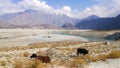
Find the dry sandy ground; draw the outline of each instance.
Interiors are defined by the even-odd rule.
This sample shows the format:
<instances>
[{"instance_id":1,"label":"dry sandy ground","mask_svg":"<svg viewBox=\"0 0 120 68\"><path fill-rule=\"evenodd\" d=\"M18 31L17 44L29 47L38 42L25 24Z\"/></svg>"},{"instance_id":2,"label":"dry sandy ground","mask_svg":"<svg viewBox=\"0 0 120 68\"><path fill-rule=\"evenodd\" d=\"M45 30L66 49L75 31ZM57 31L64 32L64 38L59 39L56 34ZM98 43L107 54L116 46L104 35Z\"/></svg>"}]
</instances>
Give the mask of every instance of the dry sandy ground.
<instances>
[{"instance_id":1,"label":"dry sandy ground","mask_svg":"<svg viewBox=\"0 0 120 68\"><path fill-rule=\"evenodd\" d=\"M72 40L87 41L92 41L90 40L94 41L93 40L95 41L96 39L87 38L79 36L66 35L62 34L68 30L46 30L42 29L44 30L40 29L1 29L0 32L0 47L11 46L25 46L32 43L42 42L51 41L57 41L68 40ZM85 32L81 30L71 30L70 32L74 31L76 32L80 31L78 32Z\"/></svg>"},{"instance_id":2,"label":"dry sandy ground","mask_svg":"<svg viewBox=\"0 0 120 68\"><path fill-rule=\"evenodd\" d=\"M80 68L118 68L120 67L119 62L120 64L120 59L111 59L107 58L107 61L104 57L105 54L106 55L112 51L113 50L120 50L120 46L119 41L115 42L108 42L107 44L104 42L86 42L66 41L62 41L64 42L58 41L60 42L55 42L39 43L35 43L28 46L20 46L14 48L6 48L6 49L2 51L1 49L0 54L0 64L1 68L5 68L3 67L10 68L35 68L30 65L34 64L29 62L34 62L30 59L30 55L34 53L36 53L42 55L46 55L50 56L51 60L51 63L49 64L45 64L48 67L43 67L44 64L38 66L41 66L36 68L77 68L75 67ZM82 47L88 49L90 52L88 58L87 56L83 56L81 55L77 57L76 54L76 50L78 47ZM96 58L92 59L94 57L99 55L102 54L103 56L100 56L97 60ZM79 63L79 65L74 65L74 63ZM120 57L120 52L118 52L118 56ZM92 56L90 59L89 56ZM31 66L32 67L27 67L27 66ZM18 48L19 47L19 50ZM114 53L113 54L114 56Z\"/></svg>"},{"instance_id":3,"label":"dry sandy ground","mask_svg":"<svg viewBox=\"0 0 120 68\"><path fill-rule=\"evenodd\" d=\"M89 63L86 59L83 59L88 57L86 55L86 57L81 56L74 58L75 55L76 57L76 50L78 47L82 47L88 49L90 52L90 56L96 56L100 54L107 54L112 50L120 50L120 41L114 42L107 42L107 44L106 44L103 42L87 42L94 39L89 39L84 37L68 35L63 35L66 34L67 34L65 30L44 30L34 29L36 30L28 29L11 29L13 30L3 29L5 30L0 30L0 38L9 37L5 39L0 39L0 48L10 46L13 48L5 48L6 49L2 51L2 49L0 51L0 68L35 68L30 65L34 64L32 60L30 59L30 55L34 53L43 54L41 55L46 55L46 54L51 57L51 63L46 65L48 66L47 67L43 67L41 66L45 64L43 64L39 67L36 68L71 68L66 66L71 66L73 63L73 68L75 68L77 67L74 67L74 62L78 62L76 59L76 58L80 60L80 65L85 65L85 67L84 66L82 67L81 66L77 68L109 68L119 68L120 66L120 59L110 59L104 60L103 61L104 57L98 61L96 62L91 62L93 61L92 59ZM64 40L74 40L74 42L69 41L71 42L66 43L67 41ZM107 32L107 34L111 34L113 32ZM56 41L64 41L66 42L54 42ZM83 34L87 35L83 30L82 32L84 32ZM14 48L11 46L18 46ZM76 30L75 32L79 32L80 31ZM42 42L45 42L41 44L38 44ZM32 45L28 46L26 45L30 44ZM31 44L32 43L36 43L35 44ZM75 42L78 41L80 42ZM49 43L52 42L54 43ZM70 32L72 32L71 30ZM104 41L103 39L102 41ZM80 58L82 57L82 59ZM81 30L80 32L81 33ZM90 33L91 35L91 32ZM101 36L101 33L100 34ZM120 53L119 54L120 56ZM84 62L85 61L87 62ZM30 66L32 67L29 67Z\"/></svg>"},{"instance_id":4,"label":"dry sandy ground","mask_svg":"<svg viewBox=\"0 0 120 68\"><path fill-rule=\"evenodd\" d=\"M88 66L88 68L120 68L120 59L109 59L105 62L101 61L95 62L90 63Z\"/></svg>"}]
</instances>

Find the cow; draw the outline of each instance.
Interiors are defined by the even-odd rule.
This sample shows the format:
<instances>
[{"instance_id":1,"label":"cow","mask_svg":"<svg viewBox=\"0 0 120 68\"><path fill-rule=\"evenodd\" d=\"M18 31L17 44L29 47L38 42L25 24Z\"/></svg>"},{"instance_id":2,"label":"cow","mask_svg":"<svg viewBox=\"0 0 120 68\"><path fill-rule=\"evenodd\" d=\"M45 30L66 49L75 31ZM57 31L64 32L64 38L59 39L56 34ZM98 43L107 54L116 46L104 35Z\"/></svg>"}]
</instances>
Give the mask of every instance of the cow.
<instances>
[{"instance_id":1,"label":"cow","mask_svg":"<svg viewBox=\"0 0 120 68\"><path fill-rule=\"evenodd\" d=\"M38 59L43 63L50 63L50 61L51 61L49 56L37 56L37 60Z\"/></svg>"},{"instance_id":2,"label":"cow","mask_svg":"<svg viewBox=\"0 0 120 68\"><path fill-rule=\"evenodd\" d=\"M78 48L77 51L77 55L78 57L79 53L84 55L88 54L89 51L83 48Z\"/></svg>"},{"instance_id":3,"label":"cow","mask_svg":"<svg viewBox=\"0 0 120 68\"><path fill-rule=\"evenodd\" d=\"M42 55L37 56L36 54L32 54L30 57L30 58L34 58L38 59L43 63L49 63L51 61L49 56L40 56Z\"/></svg>"},{"instance_id":4,"label":"cow","mask_svg":"<svg viewBox=\"0 0 120 68\"><path fill-rule=\"evenodd\" d=\"M36 58L38 56L35 54L33 54L29 57L32 58Z\"/></svg>"}]
</instances>

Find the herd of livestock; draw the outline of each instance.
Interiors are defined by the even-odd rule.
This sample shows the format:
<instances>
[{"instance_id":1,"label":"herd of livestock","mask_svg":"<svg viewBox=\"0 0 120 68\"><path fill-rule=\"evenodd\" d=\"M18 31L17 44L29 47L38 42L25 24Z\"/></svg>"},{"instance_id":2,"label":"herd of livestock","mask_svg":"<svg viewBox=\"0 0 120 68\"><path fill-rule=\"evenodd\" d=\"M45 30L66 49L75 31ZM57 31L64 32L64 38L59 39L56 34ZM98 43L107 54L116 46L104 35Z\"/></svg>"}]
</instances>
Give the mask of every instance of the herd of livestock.
<instances>
[{"instance_id":1,"label":"herd of livestock","mask_svg":"<svg viewBox=\"0 0 120 68\"><path fill-rule=\"evenodd\" d=\"M33 54L29 57L32 59L37 59L41 61L43 63L47 63L51 62L51 60L49 56L43 56L35 54ZM83 54L83 56L90 53L89 52L89 51L84 48L77 48L77 50L75 51L77 51L76 55L79 56L79 54Z\"/></svg>"}]
</instances>

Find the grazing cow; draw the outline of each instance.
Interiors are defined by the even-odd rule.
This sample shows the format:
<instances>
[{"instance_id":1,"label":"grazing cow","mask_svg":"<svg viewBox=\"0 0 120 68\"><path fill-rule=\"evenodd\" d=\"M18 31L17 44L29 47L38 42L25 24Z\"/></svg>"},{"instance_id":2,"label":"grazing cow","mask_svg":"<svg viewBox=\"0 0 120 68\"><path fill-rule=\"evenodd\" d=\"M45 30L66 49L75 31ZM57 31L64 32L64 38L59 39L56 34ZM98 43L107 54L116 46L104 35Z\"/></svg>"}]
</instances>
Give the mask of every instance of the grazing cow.
<instances>
[{"instance_id":1,"label":"grazing cow","mask_svg":"<svg viewBox=\"0 0 120 68\"><path fill-rule=\"evenodd\" d=\"M32 58L36 58L38 56L35 54L33 54L29 57Z\"/></svg>"},{"instance_id":2,"label":"grazing cow","mask_svg":"<svg viewBox=\"0 0 120 68\"><path fill-rule=\"evenodd\" d=\"M36 54L32 54L30 57L30 58L34 58L38 59L43 63L49 63L51 61L49 56L37 56Z\"/></svg>"},{"instance_id":3,"label":"grazing cow","mask_svg":"<svg viewBox=\"0 0 120 68\"><path fill-rule=\"evenodd\" d=\"M51 61L49 56L37 56L37 60L38 59L43 63L49 63Z\"/></svg>"},{"instance_id":4,"label":"grazing cow","mask_svg":"<svg viewBox=\"0 0 120 68\"><path fill-rule=\"evenodd\" d=\"M78 48L77 51L77 55L78 57L79 53L84 55L88 54L89 51L83 48Z\"/></svg>"}]
</instances>

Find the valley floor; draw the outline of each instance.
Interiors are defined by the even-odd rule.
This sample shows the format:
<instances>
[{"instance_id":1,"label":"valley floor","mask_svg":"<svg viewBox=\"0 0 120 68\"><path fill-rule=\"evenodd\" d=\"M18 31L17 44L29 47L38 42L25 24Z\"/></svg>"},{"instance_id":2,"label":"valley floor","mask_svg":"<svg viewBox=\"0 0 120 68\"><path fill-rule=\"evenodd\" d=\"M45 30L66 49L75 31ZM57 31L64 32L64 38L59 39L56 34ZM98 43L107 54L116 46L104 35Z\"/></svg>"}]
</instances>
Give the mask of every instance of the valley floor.
<instances>
[{"instance_id":1,"label":"valley floor","mask_svg":"<svg viewBox=\"0 0 120 68\"><path fill-rule=\"evenodd\" d=\"M98 37L97 41L93 40L93 37L92 39L80 36L68 35L69 34L65 32L67 31L61 30L63 31L57 30L35 30L27 29L29 30L24 30L18 29L20 30L0 30L0 68L118 68L120 67L119 62L120 64L120 41L106 41L103 39L99 39ZM29 57L34 53L35 53L38 55L46 55L50 57L51 61L50 63L46 64L42 63L40 60L32 59ZM89 50L89 54L84 56L82 55L76 56L76 49L79 48L84 48L88 50Z\"/></svg>"},{"instance_id":2,"label":"valley floor","mask_svg":"<svg viewBox=\"0 0 120 68\"><path fill-rule=\"evenodd\" d=\"M120 59L110 59L106 60L105 62L103 61L101 61L89 63L88 68L120 68Z\"/></svg>"}]
</instances>

